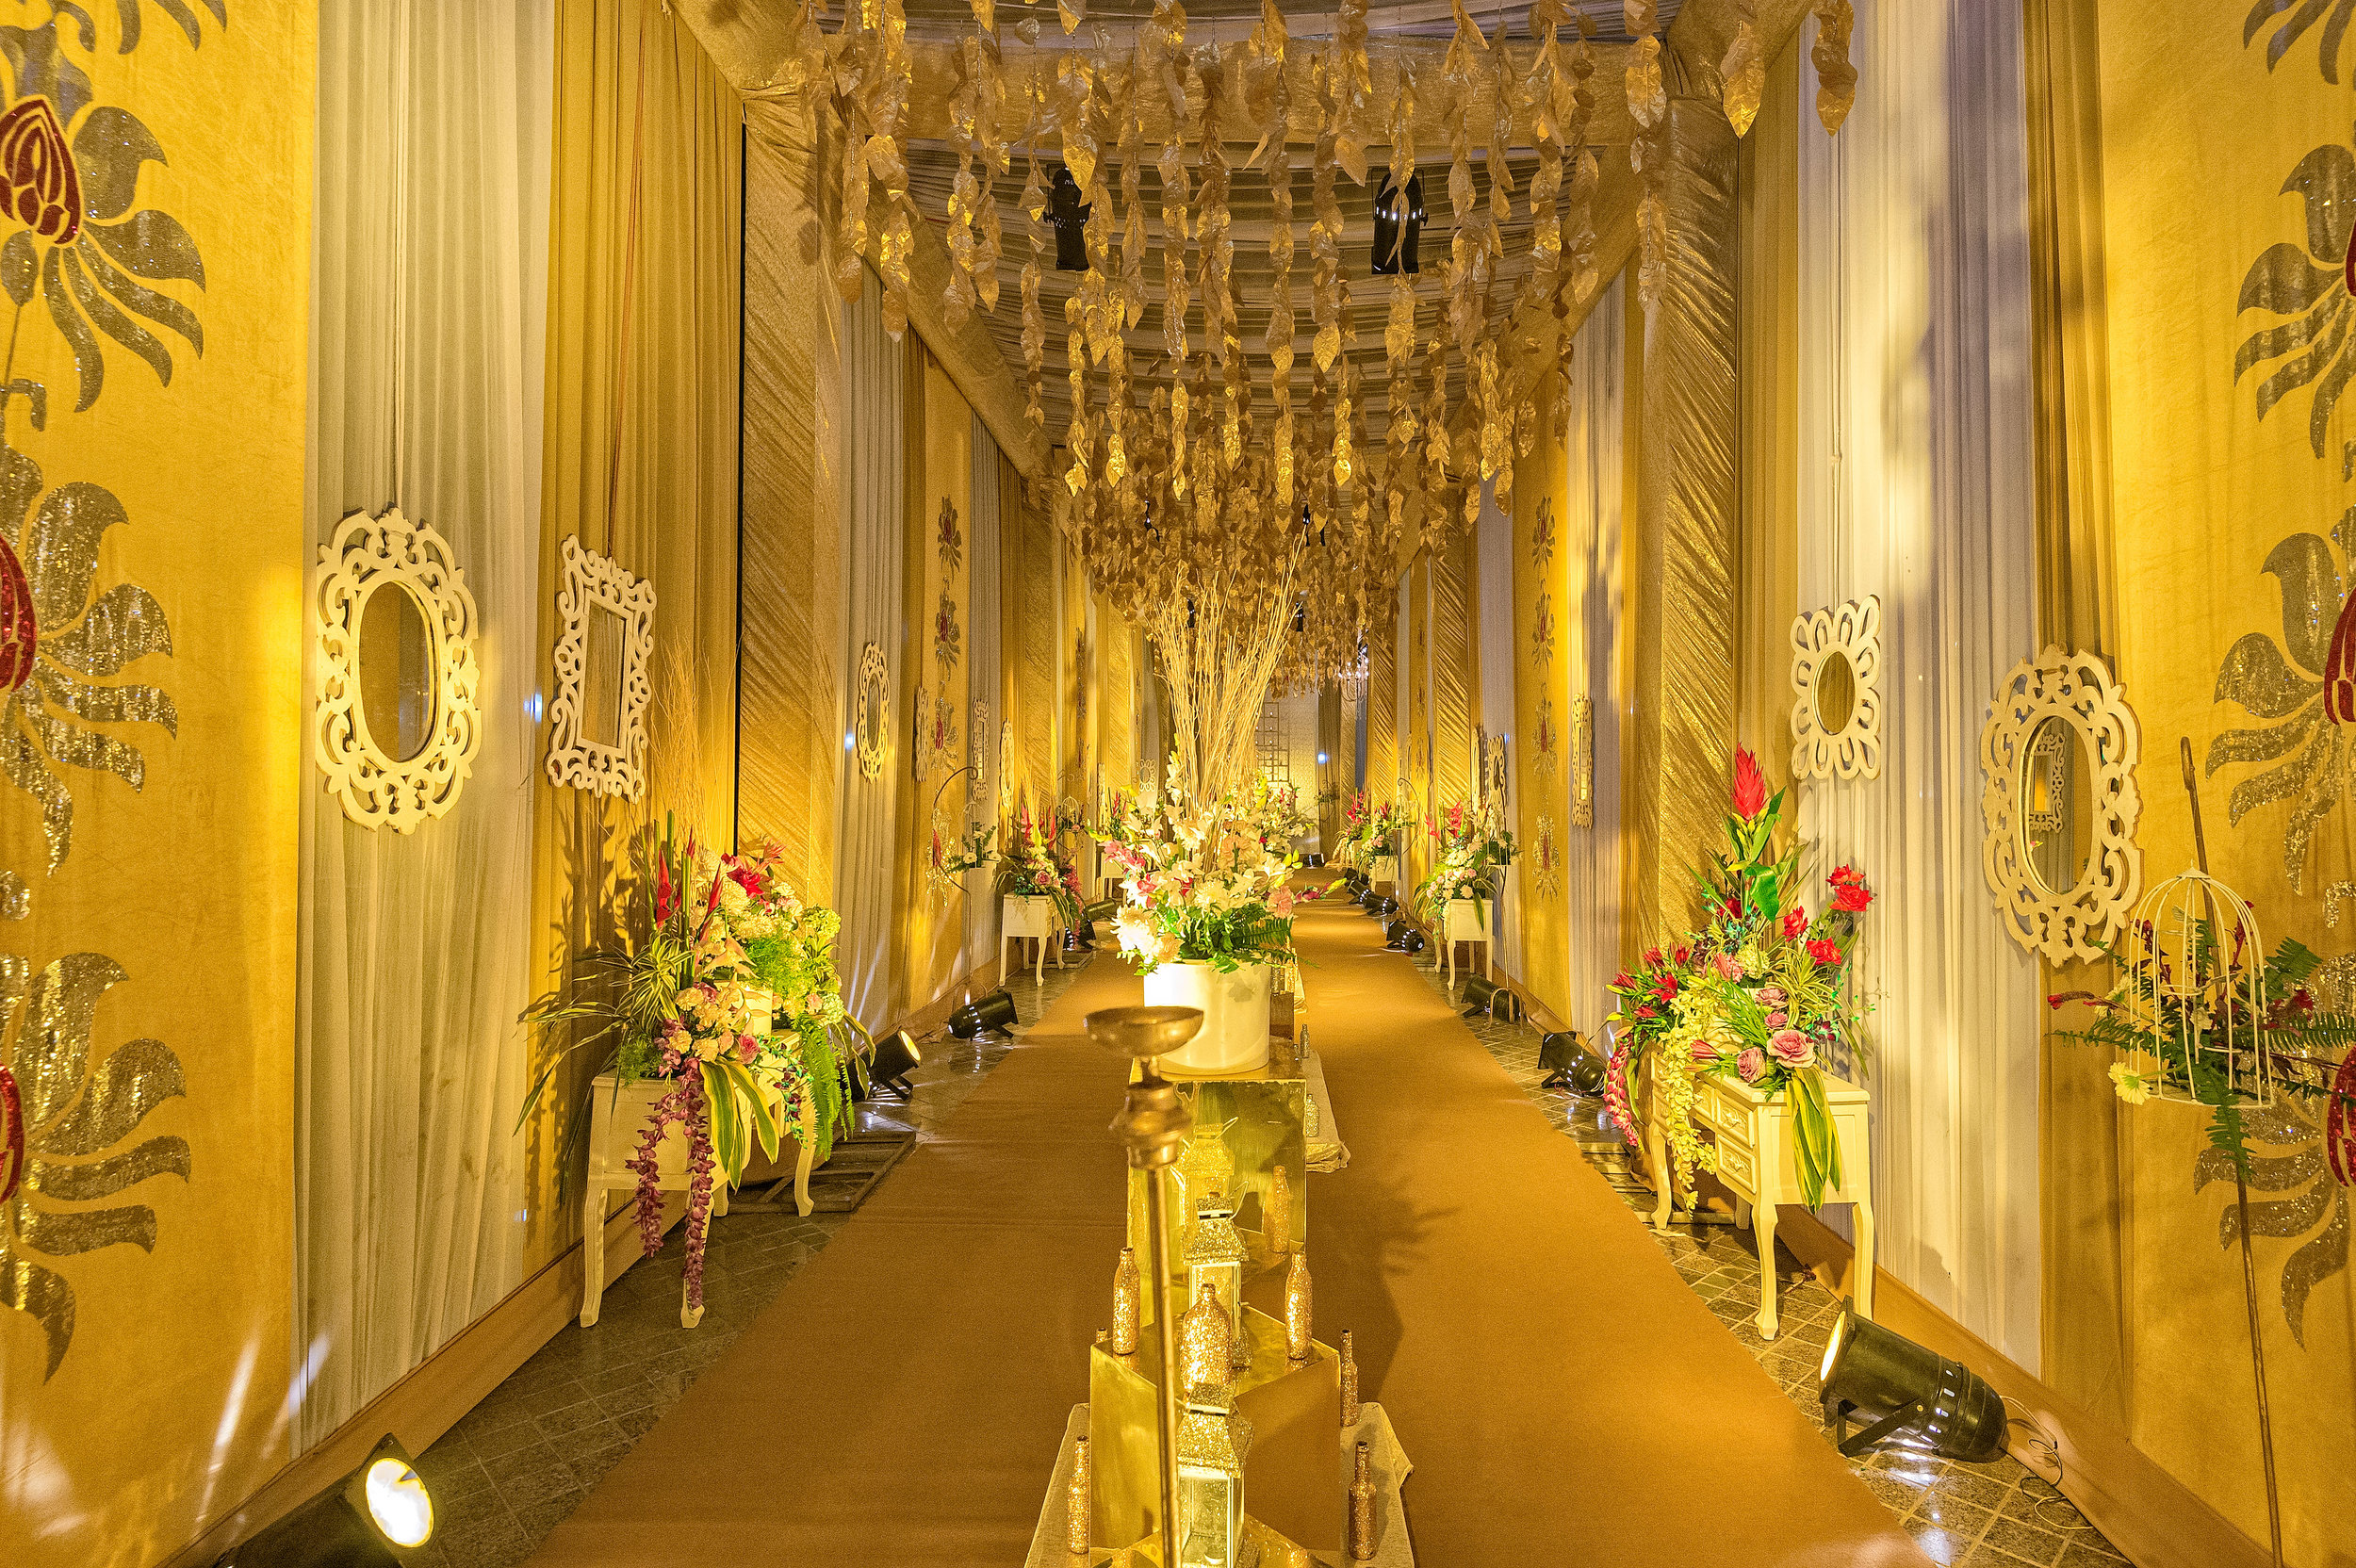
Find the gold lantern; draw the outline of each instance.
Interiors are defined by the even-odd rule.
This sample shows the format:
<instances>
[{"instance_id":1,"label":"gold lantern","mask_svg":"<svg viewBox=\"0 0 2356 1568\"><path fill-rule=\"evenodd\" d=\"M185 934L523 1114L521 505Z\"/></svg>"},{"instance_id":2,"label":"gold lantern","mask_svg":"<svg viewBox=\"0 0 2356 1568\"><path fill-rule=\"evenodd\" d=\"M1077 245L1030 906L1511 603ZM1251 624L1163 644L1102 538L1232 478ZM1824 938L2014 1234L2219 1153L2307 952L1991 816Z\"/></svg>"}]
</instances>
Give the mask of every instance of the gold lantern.
<instances>
[{"instance_id":1,"label":"gold lantern","mask_svg":"<svg viewBox=\"0 0 2356 1568\"><path fill-rule=\"evenodd\" d=\"M1180 1525L1179 1568L1240 1568L1245 1543L1244 1466L1252 1434L1250 1423L1233 1412L1222 1391L1206 1399L1188 1398L1180 1425L1178 1444L1178 1517Z\"/></svg>"},{"instance_id":2,"label":"gold lantern","mask_svg":"<svg viewBox=\"0 0 2356 1568\"><path fill-rule=\"evenodd\" d=\"M1176 1185L1177 1212L1182 1216L1194 1216L1205 1206L1222 1200L1235 1179L1235 1156L1225 1141L1225 1134L1233 1121L1208 1124L1200 1123L1171 1170Z\"/></svg>"},{"instance_id":3,"label":"gold lantern","mask_svg":"<svg viewBox=\"0 0 2356 1568\"><path fill-rule=\"evenodd\" d=\"M1243 1329L1242 1273L1249 1257L1249 1250L1234 1220L1235 1209L1221 1198L1213 1198L1199 1208L1182 1257L1186 1270L1186 1295L1189 1299L1201 1299L1207 1286L1228 1309L1231 1350L1238 1366L1249 1360L1249 1346Z\"/></svg>"}]
</instances>

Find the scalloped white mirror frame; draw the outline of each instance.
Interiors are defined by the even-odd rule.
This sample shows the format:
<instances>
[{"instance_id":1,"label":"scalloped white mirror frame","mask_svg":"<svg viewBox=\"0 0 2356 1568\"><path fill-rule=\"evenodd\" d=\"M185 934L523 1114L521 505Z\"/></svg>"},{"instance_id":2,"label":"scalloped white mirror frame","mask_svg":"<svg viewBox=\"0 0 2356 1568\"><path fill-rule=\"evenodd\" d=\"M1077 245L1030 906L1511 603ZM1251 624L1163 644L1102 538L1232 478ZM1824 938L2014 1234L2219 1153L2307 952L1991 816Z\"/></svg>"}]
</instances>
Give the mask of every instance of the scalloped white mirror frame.
<instances>
[{"instance_id":1,"label":"scalloped white mirror frame","mask_svg":"<svg viewBox=\"0 0 2356 1568\"><path fill-rule=\"evenodd\" d=\"M473 645L478 611L447 539L429 524L413 524L395 507L380 514L354 514L342 521L332 543L321 545L313 597L319 620L320 682L314 721L315 756L328 789L352 823L407 833L452 808L483 740L477 695L479 670ZM407 760L391 757L370 735L360 703L361 618L371 593L394 584L413 595L431 640L428 662L434 683L433 722L424 744Z\"/></svg>"},{"instance_id":2,"label":"scalloped white mirror frame","mask_svg":"<svg viewBox=\"0 0 2356 1568\"><path fill-rule=\"evenodd\" d=\"M657 599L653 585L568 535L561 545L564 581L555 605L563 627L554 651L555 696L548 710L551 730L545 769L554 784L639 801L645 794L646 714L651 694L652 629ZM621 619L623 633L617 743L611 746L587 738L582 724L589 616L593 609L603 609Z\"/></svg>"},{"instance_id":3,"label":"scalloped white mirror frame","mask_svg":"<svg viewBox=\"0 0 2356 1568\"><path fill-rule=\"evenodd\" d=\"M1881 689L1879 680L1881 604L1877 595L1804 612L1792 622L1791 682L1795 695L1790 721L1795 741L1792 765L1794 778L1878 778L1881 768L1882 738ZM1855 694L1846 721L1835 730L1824 726L1815 692L1828 656L1840 654L1850 666Z\"/></svg>"}]
</instances>

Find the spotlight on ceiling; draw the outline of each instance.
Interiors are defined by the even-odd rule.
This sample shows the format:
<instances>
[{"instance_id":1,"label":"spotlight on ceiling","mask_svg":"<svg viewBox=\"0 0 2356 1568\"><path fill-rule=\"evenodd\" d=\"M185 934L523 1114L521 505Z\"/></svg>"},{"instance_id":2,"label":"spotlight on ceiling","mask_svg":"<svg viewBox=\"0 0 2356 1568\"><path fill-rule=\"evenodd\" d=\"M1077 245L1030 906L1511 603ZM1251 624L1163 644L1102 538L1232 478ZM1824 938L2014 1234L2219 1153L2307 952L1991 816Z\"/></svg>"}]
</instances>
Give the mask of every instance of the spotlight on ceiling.
<instances>
[{"instance_id":1,"label":"spotlight on ceiling","mask_svg":"<svg viewBox=\"0 0 2356 1568\"><path fill-rule=\"evenodd\" d=\"M1538 1066L1548 1072L1540 1086L1554 1089L1566 1089L1579 1095L1594 1095L1602 1089L1607 1070L1603 1059L1589 1050L1583 1037L1576 1031L1545 1033L1540 1041Z\"/></svg>"},{"instance_id":2,"label":"spotlight on ceiling","mask_svg":"<svg viewBox=\"0 0 2356 1568\"><path fill-rule=\"evenodd\" d=\"M1375 201L1373 212L1374 234L1371 270L1374 274L1419 273L1418 246L1420 231L1426 218L1420 175L1411 170L1403 193L1396 181L1396 171L1386 171L1383 187Z\"/></svg>"},{"instance_id":3,"label":"spotlight on ceiling","mask_svg":"<svg viewBox=\"0 0 2356 1568\"><path fill-rule=\"evenodd\" d=\"M357 1469L219 1560L223 1568L398 1568L401 1560L394 1548L422 1547L434 1533L434 1512L430 1494L403 1447L388 1433Z\"/></svg>"},{"instance_id":4,"label":"spotlight on ceiling","mask_svg":"<svg viewBox=\"0 0 2356 1568\"><path fill-rule=\"evenodd\" d=\"M1088 268L1084 229L1093 205L1083 202L1079 186L1068 167L1058 166L1054 173L1049 200L1049 217L1055 232L1056 270L1085 272Z\"/></svg>"},{"instance_id":5,"label":"spotlight on ceiling","mask_svg":"<svg viewBox=\"0 0 2356 1568\"><path fill-rule=\"evenodd\" d=\"M915 1038L904 1028L877 1040L867 1068L868 1079L875 1089L889 1089L905 1102L911 1097L912 1089L906 1075L922 1064Z\"/></svg>"},{"instance_id":6,"label":"spotlight on ceiling","mask_svg":"<svg viewBox=\"0 0 2356 1568\"><path fill-rule=\"evenodd\" d=\"M1852 1304L1844 1303L1819 1367L1824 1418L1843 1456L1852 1457L1902 1430L1941 1458L1968 1462L1988 1462L2004 1446L2006 1419L2002 1398L1985 1380L1966 1367L1858 1315ZM1872 1422L1852 1438L1846 1429L1853 1415Z\"/></svg>"}]
</instances>

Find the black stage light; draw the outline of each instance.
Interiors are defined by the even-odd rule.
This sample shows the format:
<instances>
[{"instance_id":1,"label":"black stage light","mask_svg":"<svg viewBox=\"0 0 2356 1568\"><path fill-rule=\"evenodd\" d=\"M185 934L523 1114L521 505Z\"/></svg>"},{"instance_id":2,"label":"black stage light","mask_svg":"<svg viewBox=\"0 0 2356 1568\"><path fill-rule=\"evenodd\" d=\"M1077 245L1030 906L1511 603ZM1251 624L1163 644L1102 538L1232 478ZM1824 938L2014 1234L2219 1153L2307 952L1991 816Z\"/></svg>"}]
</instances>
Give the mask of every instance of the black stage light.
<instances>
[{"instance_id":1,"label":"black stage light","mask_svg":"<svg viewBox=\"0 0 2356 1568\"><path fill-rule=\"evenodd\" d=\"M1465 1018L1486 1015L1501 988L1489 979L1479 976L1469 976L1464 983L1459 1001Z\"/></svg>"},{"instance_id":2,"label":"black stage light","mask_svg":"<svg viewBox=\"0 0 2356 1568\"><path fill-rule=\"evenodd\" d=\"M1426 940L1422 934L1405 922L1397 920L1385 927L1385 946L1391 951L1409 954L1416 954L1425 951Z\"/></svg>"},{"instance_id":3,"label":"black stage light","mask_svg":"<svg viewBox=\"0 0 2356 1568\"><path fill-rule=\"evenodd\" d=\"M1068 167L1057 166L1052 180L1048 213L1055 233L1056 270L1085 272L1088 269L1084 229L1093 206L1083 202L1080 188Z\"/></svg>"},{"instance_id":4,"label":"black stage light","mask_svg":"<svg viewBox=\"0 0 2356 1568\"><path fill-rule=\"evenodd\" d=\"M404 1448L388 1433L356 1470L220 1560L219 1568L400 1568L396 1549L425 1545L434 1531L434 1511L430 1494Z\"/></svg>"},{"instance_id":5,"label":"black stage light","mask_svg":"<svg viewBox=\"0 0 2356 1568\"><path fill-rule=\"evenodd\" d=\"M1825 1422L1843 1456L1854 1457L1885 1438L1905 1430L1941 1458L1973 1463L1991 1461L2005 1446L2006 1417L2002 1398L1986 1380L1966 1367L1858 1315L1852 1304L1844 1303L1820 1365L1820 1386ZM1852 1415L1873 1422L1852 1437L1846 1431Z\"/></svg>"},{"instance_id":6,"label":"black stage light","mask_svg":"<svg viewBox=\"0 0 2356 1568\"><path fill-rule=\"evenodd\" d=\"M1069 925L1064 928L1060 943L1062 951L1068 954L1080 954L1093 951L1092 932L1086 923L1079 925Z\"/></svg>"},{"instance_id":7,"label":"black stage light","mask_svg":"<svg viewBox=\"0 0 2356 1568\"><path fill-rule=\"evenodd\" d=\"M1426 218L1420 175L1411 170L1403 194L1396 181L1396 171L1387 171L1373 208L1372 272L1377 275L1419 274L1418 245L1420 231Z\"/></svg>"},{"instance_id":8,"label":"black stage light","mask_svg":"<svg viewBox=\"0 0 2356 1568\"><path fill-rule=\"evenodd\" d=\"M1397 914L1400 908L1399 901L1393 895L1383 895L1373 908L1377 915L1386 918Z\"/></svg>"},{"instance_id":9,"label":"black stage light","mask_svg":"<svg viewBox=\"0 0 2356 1568\"><path fill-rule=\"evenodd\" d=\"M1519 1024L1525 1021L1525 1007L1517 992L1500 986L1492 998L1489 1010L1491 1018L1497 1021Z\"/></svg>"},{"instance_id":10,"label":"black stage light","mask_svg":"<svg viewBox=\"0 0 2356 1568\"><path fill-rule=\"evenodd\" d=\"M986 1031L1006 1033L1019 1021L1013 1000L1008 992L1002 988L970 1000L950 1013L948 1023L949 1031L958 1038L969 1039Z\"/></svg>"},{"instance_id":11,"label":"black stage light","mask_svg":"<svg viewBox=\"0 0 2356 1568\"><path fill-rule=\"evenodd\" d=\"M1601 1091L1607 1072L1603 1059L1589 1050L1583 1037L1574 1031L1546 1033L1541 1038L1538 1064L1549 1073L1542 1082L1541 1087L1563 1089L1589 1096Z\"/></svg>"},{"instance_id":12,"label":"black stage light","mask_svg":"<svg viewBox=\"0 0 2356 1568\"><path fill-rule=\"evenodd\" d=\"M1363 909L1371 913L1383 895L1376 892L1369 886L1360 892L1355 901Z\"/></svg>"},{"instance_id":13,"label":"black stage light","mask_svg":"<svg viewBox=\"0 0 2356 1568\"><path fill-rule=\"evenodd\" d=\"M877 1041L868 1067L868 1075L874 1087L891 1089L906 1102L913 1092L906 1075L922 1064L915 1039L906 1029L896 1031Z\"/></svg>"},{"instance_id":14,"label":"black stage light","mask_svg":"<svg viewBox=\"0 0 2356 1568\"><path fill-rule=\"evenodd\" d=\"M1310 852L1304 858L1303 863L1307 868L1314 869L1322 868L1325 862L1323 855L1319 852Z\"/></svg>"}]
</instances>

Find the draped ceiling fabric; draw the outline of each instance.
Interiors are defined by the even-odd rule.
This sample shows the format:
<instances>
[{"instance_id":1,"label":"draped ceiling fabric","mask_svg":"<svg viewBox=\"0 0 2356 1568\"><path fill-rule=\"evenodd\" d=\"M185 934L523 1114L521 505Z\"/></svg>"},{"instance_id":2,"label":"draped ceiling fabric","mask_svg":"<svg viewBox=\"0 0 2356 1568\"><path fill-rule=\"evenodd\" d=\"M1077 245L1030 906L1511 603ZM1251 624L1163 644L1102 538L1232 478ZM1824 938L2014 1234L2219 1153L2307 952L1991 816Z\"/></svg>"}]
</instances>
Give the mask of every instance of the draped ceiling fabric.
<instances>
[{"instance_id":1,"label":"draped ceiling fabric","mask_svg":"<svg viewBox=\"0 0 2356 1568\"><path fill-rule=\"evenodd\" d=\"M1979 728L2003 675L2036 647L2023 119L2018 19L1959 1L1934 9L1879 3L1859 11L1860 96L1836 145L1810 121L1800 125L1799 611L1876 594L1882 597L1883 764L1880 778L1808 782L1801 788L1802 883L1812 909L1826 900L1825 873L1855 864L1882 895L1863 924L1857 986L1877 1003L1871 1018L1873 1158L1880 1266L2026 1370L2040 1367L2037 1167L2038 985L2036 966L2003 934L1981 871Z\"/></svg>"},{"instance_id":2,"label":"draped ceiling fabric","mask_svg":"<svg viewBox=\"0 0 2356 1568\"><path fill-rule=\"evenodd\" d=\"M552 30L545 8L513 0L340 0L320 9L309 531L324 544L348 514L399 508L449 538L477 608L482 745L453 810L410 834L352 825L312 773L303 797L304 878L295 1088L299 1338L303 1367L297 1445L315 1444L520 1282L524 1249L521 1148L512 1129L525 1086L526 1040L515 1021L531 999L531 864L540 519L541 393L547 304Z\"/></svg>"},{"instance_id":3,"label":"draped ceiling fabric","mask_svg":"<svg viewBox=\"0 0 2356 1568\"><path fill-rule=\"evenodd\" d=\"M834 841L844 735L853 716L844 702L858 649L844 664L843 536L841 505L841 304L829 270L832 226L820 219L826 184L814 126L797 98L746 120L743 575L738 840L775 841L782 851L790 878L806 899L831 904L835 884Z\"/></svg>"},{"instance_id":4,"label":"draped ceiling fabric","mask_svg":"<svg viewBox=\"0 0 2356 1568\"><path fill-rule=\"evenodd\" d=\"M1576 339L1563 446L1562 505L1553 546L1562 560L1557 600L1565 607L1560 631L1565 677L1555 689L1555 760L1550 782L1542 782L1561 860L1562 934L1568 944L1563 998L1555 1008L1573 1026L1600 1041L1604 1016L1612 1009L1607 983L1634 955L1626 900L1628 862L1623 799L1626 736L1634 701L1628 631L1630 564L1627 539L1626 386L1632 290L1624 272L1603 291ZM1593 704L1593 826L1576 826L1570 817L1574 738L1571 701L1582 695Z\"/></svg>"},{"instance_id":5,"label":"draped ceiling fabric","mask_svg":"<svg viewBox=\"0 0 2356 1568\"><path fill-rule=\"evenodd\" d=\"M169 382L111 335L90 342L88 382L46 302L14 310L5 449L49 518L78 504L89 549L27 547L21 509L0 531L35 587L41 637L30 683L0 701L12 756L0 791L0 1059L18 1079L34 1159L0 1223L0 1535L10 1568L146 1568L252 1492L288 1460L300 796L314 789L301 652L312 636L303 449L311 220L316 8L254 0L226 30L193 6L195 41L151 8L139 43L126 53L115 6L96 8L87 47L74 11L13 7L11 50L51 49L90 85L86 102L55 106L82 157L86 196L100 188L90 127L101 113L131 115L161 153L120 161L127 206L84 225L85 251L98 223L185 234L198 255L145 274L205 342L147 321ZM104 695L71 718L60 696L102 667ZM66 257L9 215L0 238ZM46 420L29 419L25 383L46 392ZM85 629L78 671L61 657ZM87 748L68 766L47 747Z\"/></svg>"},{"instance_id":6,"label":"draped ceiling fabric","mask_svg":"<svg viewBox=\"0 0 2356 1568\"><path fill-rule=\"evenodd\" d=\"M2347 798L2347 728L2319 716L2330 639L2356 576L2356 407L2348 259L2356 243L2356 154L2345 18L2315 7L2193 11L2163 40L2139 7L2099 0L2099 78L2068 83L2076 102L2100 93L2100 174L2055 198L2100 197L2096 232L2106 239L2109 493L2117 564L2117 669L2142 727L2140 844L2147 888L2193 862L2192 820L2176 757L2185 737L2199 764L2209 867L2253 906L2264 944L2295 938L2326 959L2326 1001L2349 1006L2350 926L2326 919L2335 885L2356 877L2356 809ZM2233 1184L2204 1152L2202 1112L2148 1103L2122 1110L2114 1265L2125 1289L2116 1382L2102 1358L2051 1368L2061 1387L2102 1395L2138 1446L2259 1544L2267 1534L2238 1250L2224 1249ZM2347 1267L2350 1195L2317 1168L2322 1107L2309 1101L2264 1120L2252 1184L2254 1256L2288 1561L2344 1561L2356 1514L2356 1472L2347 1462L2349 1411L2356 1408L2356 1282ZM2100 1180L2101 1117L2067 1115L2045 1129L2072 1163L2053 1178ZM2100 1324L2058 1325L2072 1347L2091 1347ZM2102 1310L2090 1296L2055 1303L2063 1319ZM2083 231L2090 215L2073 202L2061 216ZM2057 111L2055 142L2071 136Z\"/></svg>"},{"instance_id":7,"label":"draped ceiling fabric","mask_svg":"<svg viewBox=\"0 0 2356 1568\"><path fill-rule=\"evenodd\" d=\"M557 635L562 539L571 534L651 583L657 596L645 797L634 803L550 783L543 768L534 772L534 986L554 994L567 987L581 955L615 940L619 915L640 890L641 845L668 820L708 843L725 841L736 822L738 473L742 253L742 104L663 0L558 0L538 645L544 697ZM598 1054L581 1051L565 1066L528 1131L529 1271L579 1241L578 1208L556 1203L559 1109L574 1105Z\"/></svg>"},{"instance_id":8,"label":"draped ceiling fabric","mask_svg":"<svg viewBox=\"0 0 2356 1568\"><path fill-rule=\"evenodd\" d=\"M905 552L904 354L882 331L879 288L872 273L864 273L861 298L842 313L841 531L845 552L843 668L846 683L855 682L867 646L880 652L890 679L881 715L884 762L876 777L865 777L857 752L847 746L842 756L836 893L842 926L836 948L846 1007L870 1029L882 1029L892 1021L893 869L901 780L909 769L909 731L902 694L924 649L904 649L902 589ZM842 692L846 714L858 712L858 688L847 683Z\"/></svg>"}]
</instances>

